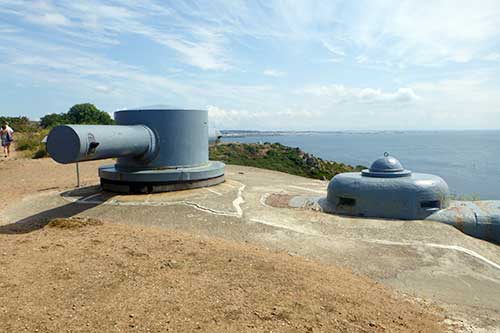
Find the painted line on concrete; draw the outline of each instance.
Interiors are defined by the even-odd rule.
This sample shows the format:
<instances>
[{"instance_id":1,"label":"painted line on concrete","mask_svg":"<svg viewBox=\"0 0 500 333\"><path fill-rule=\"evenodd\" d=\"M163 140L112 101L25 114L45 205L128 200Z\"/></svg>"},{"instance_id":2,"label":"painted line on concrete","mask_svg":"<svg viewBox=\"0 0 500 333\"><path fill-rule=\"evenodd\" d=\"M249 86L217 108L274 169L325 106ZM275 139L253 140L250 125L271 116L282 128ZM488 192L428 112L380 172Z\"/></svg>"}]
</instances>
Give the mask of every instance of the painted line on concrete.
<instances>
[{"instance_id":1,"label":"painted line on concrete","mask_svg":"<svg viewBox=\"0 0 500 333\"><path fill-rule=\"evenodd\" d=\"M309 185L313 183L316 183L316 185L318 184L323 185L327 185L328 183L328 181L327 180L312 179L308 180L308 182L297 183L300 184L305 185Z\"/></svg>"},{"instance_id":2,"label":"painted line on concrete","mask_svg":"<svg viewBox=\"0 0 500 333\"><path fill-rule=\"evenodd\" d=\"M351 240L355 240L385 245L410 246L415 247L420 246L424 246L449 250L457 251L471 256L495 268L500 270L500 265L488 259L474 251L460 246L439 244L435 243L411 242L398 242L385 240L375 239L347 238ZM259 219L253 218L249 221L255 222L288 230L302 234L310 236L317 236L321 237L330 238L329 236L324 234L313 231L308 231L304 229L282 224Z\"/></svg>"},{"instance_id":3,"label":"painted line on concrete","mask_svg":"<svg viewBox=\"0 0 500 333\"><path fill-rule=\"evenodd\" d=\"M306 191L312 192L314 193L325 194L328 193L324 190L316 190L308 188L292 185L288 185L288 187L289 187Z\"/></svg>"},{"instance_id":4,"label":"painted line on concrete","mask_svg":"<svg viewBox=\"0 0 500 333\"><path fill-rule=\"evenodd\" d=\"M238 190L237 198L233 200L233 202L232 203L237 212L239 218L240 216L240 219L243 215L243 212L241 207L239 206L245 202L245 201L242 196L242 193L246 186L245 184L242 184Z\"/></svg>"},{"instance_id":5,"label":"painted line on concrete","mask_svg":"<svg viewBox=\"0 0 500 333\"><path fill-rule=\"evenodd\" d=\"M500 270L500 265L488 259L474 251L460 246L452 245L447 245L434 243L412 242L401 242L391 241L376 239L367 239L369 240L360 239L363 241L380 244L387 245L413 246L424 246L452 250L464 253L476 258L486 263L495 268Z\"/></svg>"},{"instance_id":6,"label":"painted line on concrete","mask_svg":"<svg viewBox=\"0 0 500 333\"><path fill-rule=\"evenodd\" d=\"M500 265L488 259L474 251L471 250L460 246L450 245L435 244L429 243L423 243L427 246L439 248L455 250L461 252L465 253L485 262L494 267L500 270Z\"/></svg>"},{"instance_id":7,"label":"painted line on concrete","mask_svg":"<svg viewBox=\"0 0 500 333\"><path fill-rule=\"evenodd\" d=\"M89 200L93 198L94 198L100 195L101 195L101 193L98 193L91 195L84 198L80 200L76 200L79 201L87 203L93 203L94 201Z\"/></svg>"},{"instance_id":8,"label":"painted line on concrete","mask_svg":"<svg viewBox=\"0 0 500 333\"><path fill-rule=\"evenodd\" d=\"M179 205L184 205L192 207L200 211L216 215L223 216L228 216L241 218L241 214L237 212L226 211L213 209L202 205L198 203L189 201L179 201L159 202L149 201L151 202L123 201L120 202L116 201L109 201L105 202L99 201L75 201L78 203L86 204L93 203L106 205L117 206L136 206L157 207Z\"/></svg>"},{"instance_id":9,"label":"painted line on concrete","mask_svg":"<svg viewBox=\"0 0 500 333\"><path fill-rule=\"evenodd\" d=\"M186 205L201 211L215 215L242 218L243 214L243 209L239 206L245 202L242 195L246 186L240 182L241 185L238 190L236 198L232 202L233 207L235 208L236 212L230 211L218 210L207 207L195 202L183 200L181 201L163 201L161 202L149 201L150 195L147 197L146 201L117 201L113 199L111 200L91 200L101 195L101 193L97 193L84 197L77 198L65 195L62 195L63 199L75 203L86 204L122 206L151 206L155 207L177 205Z\"/></svg>"},{"instance_id":10,"label":"painted line on concrete","mask_svg":"<svg viewBox=\"0 0 500 333\"><path fill-rule=\"evenodd\" d=\"M265 207L270 208L274 208L266 204L266 201L269 196L272 193L266 193L262 195L259 200L260 204Z\"/></svg>"},{"instance_id":11,"label":"painted line on concrete","mask_svg":"<svg viewBox=\"0 0 500 333\"><path fill-rule=\"evenodd\" d=\"M221 216L229 216L234 217L241 218L241 216L238 212L236 213L224 211L221 211L213 209L206 207L194 202L190 202L184 201L182 204L190 206L201 211Z\"/></svg>"},{"instance_id":12,"label":"painted line on concrete","mask_svg":"<svg viewBox=\"0 0 500 333\"><path fill-rule=\"evenodd\" d=\"M250 221L258 223L275 227L287 230L306 235L313 236L328 237L320 233L302 228L292 225L285 225L260 219L255 218L251 218Z\"/></svg>"},{"instance_id":13,"label":"painted line on concrete","mask_svg":"<svg viewBox=\"0 0 500 333\"><path fill-rule=\"evenodd\" d=\"M222 194L214 190L209 188L205 188L206 190L210 192L219 196L222 196Z\"/></svg>"}]
</instances>

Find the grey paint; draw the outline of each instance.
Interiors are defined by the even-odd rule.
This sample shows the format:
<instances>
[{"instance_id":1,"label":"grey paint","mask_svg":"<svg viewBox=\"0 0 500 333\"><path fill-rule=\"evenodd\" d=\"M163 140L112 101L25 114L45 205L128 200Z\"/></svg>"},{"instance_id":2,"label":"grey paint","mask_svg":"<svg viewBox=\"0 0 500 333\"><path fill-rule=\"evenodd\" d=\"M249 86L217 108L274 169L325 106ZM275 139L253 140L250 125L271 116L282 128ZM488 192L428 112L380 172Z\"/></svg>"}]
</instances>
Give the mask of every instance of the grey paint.
<instances>
[{"instance_id":1,"label":"grey paint","mask_svg":"<svg viewBox=\"0 0 500 333\"><path fill-rule=\"evenodd\" d=\"M218 129L212 128L209 127L208 138L209 144L213 144L215 143L222 138L222 134L221 133Z\"/></svg>"},{"instance_id":2,"label":"grey paint","mask_svg":"<svg viewBox=\"0 0 500 333\"><path fill-rule=\"evenodd\" d=\"M154 170L149 169L139 170L132 172L125 171L121 169L116 168L116 166L110 165L99 167L99 176L105 179L117 181L134 182L168 182L185 181L200 180L217 177L224 174L224 163L217 161L210 161L205 164L197 167Z\"/></svg>"},{"instance_id":3,"label":"grey paint","mask_svg":"<svg viewBox=\"0 0 500 333\"><path fill-rule=\"evenodd\" d=\"M60 163L69 163L87 160L94 160L117 157L117 164L99 168L100 184L111 183L115 186L146 189L149 191L154 184L158 188L170 188L181 189L183 185L169 186L170 183L185 183L186 188L196 187L196 181L200 181L198 186L211 185L224 181L224 163L208 161L208 148L209 140L217 140L221 133L216 130L212 130L209 138L208 121L208 111L201 110L162 109L149 108L144 109L116 111L114 115L117 125L108 126L102 125L65 125L54 128L48 136L47 148L51 156ZM211 178L210 182L201 182Z\"/></svg>"},{"instance_id":4,"label":"grey paint","mask_svg":"<svg viewBox=\"0 0 500 333\"><path fill-rule=\"evenodd\" d=\"M449 202L449 190L445 181L440 177L428 174L414 173L404 169L399 161L393 157L386 155L373 163L370 169L352 173L343 173L334 177L329 184L327 195L327 211L335 213L356 216L389 218L410 220L415 219L423 219L439 210L448 206Z\"/></svg>"},{"instance_id":5,"label":"grey paint","mask_svg":"<svg viewBox=\"0 0 500 333\"><path fill-rule=\"evenodd\" d=\"M490 201L455 201L446 209L441 210L426 218L429 220L437 221L452 225L463 232L471 236L494 242L500 243L500 200L492 200Z\"/></svg>"},{"instance_id":6,"label":"grey paint","mask_svg":"<svg viewBox=\"0 0 500 333\"><path fill-rule=\"evenodd\" d=\"M117 168L128 170L150 168L148 169L186 167L191 167L205 164L208 160L208 144L220 138L220 132L215 129L208 130L208 114L206 110L127 110L114 112L117 125L63 125L55 127L50 133L47 139L47 148L52 158L58 162L64 164L88 160L95 160L113 157L118 157ZM92 148L91 144L98 145Z\"/></svg>"},{"instance_id":7,"label":"grey paint","mask_svg":"<svg viewBox=\"0 0 500 333\"><path fill-rule=\"evenodd\" d=\"M147 164L147 168L152 169L170 167L188 167L201 165L207 163L208 159L208 112L205 110L184 110L180 109L170 110L149 109L145 110L126 110L115 112L114 114L117 124L122 125L131 125L142 124L147 126L155 133L158 144L158 149L157 156ZM138 160L125 157L119 157L117 163L117 168L132 169L137 168L144 169L144 165Z\"/></svg>"},{"instance_id":8,"label":"grey paint","mask_svg":"<svg viewBox=\"0 0 500 333\"><path fill-rule=\"evenodd\" d=\"M443 210L438 210L431 215L424 220L440 222L451 225L468 235L495 243L500 244L500 200L491 200L487 201L451 201L449 206ZM325 197L313 197L305 195L291 197L287 205L292 208L299 208L308 209L330 213L335 213L335 205L331 204Z\"/></svg>"},{"instance_id":9,"label":"grey paint","mask_svg":"<svg viewBox=\"0 0 500 333\"><path fill-rule=\"evenodd\" d=\"M385 178L396 178L410 176L412 171L406 170L398 160L387 153L385 153L384 156L374 161L371 166L370 169L366 169L361 172L361 175L366 177Z\"/></svg>"},{"instance_id":10,"label":"grey paint","mask_svg":"<svg viewBox=\"0 0 500 333\"><path fill-rule=\"evenodd\" d=\"M144 125L123 126L113 125L61 125L52 129L47 138L47 148L52 158L58 162L65 164L88 160L95 160L121 156L131 159L144 160L154 152L154 133Z\"/></svg>"}]
</instances>

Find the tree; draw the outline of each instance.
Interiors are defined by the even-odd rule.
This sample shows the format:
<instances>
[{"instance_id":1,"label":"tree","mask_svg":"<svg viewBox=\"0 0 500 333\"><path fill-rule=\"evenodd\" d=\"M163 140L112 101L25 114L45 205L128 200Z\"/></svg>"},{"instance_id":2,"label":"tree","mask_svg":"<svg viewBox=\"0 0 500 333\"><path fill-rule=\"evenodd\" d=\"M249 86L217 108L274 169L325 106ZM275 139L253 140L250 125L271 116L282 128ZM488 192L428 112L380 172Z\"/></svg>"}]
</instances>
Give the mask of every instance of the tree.
<instances>
[{"instance_id":1,"label":"tree","mask_svg":"<svg viewBox=\"0 0 500 333\"><path fill-rule=\"evenodd\" d=\"M77 104L70 108L67 113L53 114L49 114L41 118L40 125L44 128L50 128L58 125L65 124L101 124L105 125L114 124L114 121L108 113L100 110L92 104L88 103L82 104Z\"/></svg>"},{"instance_id":2,"label":"tree","mask_svg":"<svg viewBox=\"0 0 500 333\"><path fill-rule=\"evenodd\" d=\"M115 123L109 114L96 108L93 104L87 103L82 104L77 104L70 108L67 114L68 122L74 124L98 124L109 125Z\"/></svg>"},{"instance_id":3,"label":"tree","mask_svg":"<svg viewBox=\"0 0 500 333\"><path fill-rule=\"evenodd\" d=\"M43 128L50 128L54 127L58 125L70 123L68 119L67 114L63 113L58 114L54 113L53 114L49 114L44 116L40 119L40 126Z\"/></svg>"}]
</instances>

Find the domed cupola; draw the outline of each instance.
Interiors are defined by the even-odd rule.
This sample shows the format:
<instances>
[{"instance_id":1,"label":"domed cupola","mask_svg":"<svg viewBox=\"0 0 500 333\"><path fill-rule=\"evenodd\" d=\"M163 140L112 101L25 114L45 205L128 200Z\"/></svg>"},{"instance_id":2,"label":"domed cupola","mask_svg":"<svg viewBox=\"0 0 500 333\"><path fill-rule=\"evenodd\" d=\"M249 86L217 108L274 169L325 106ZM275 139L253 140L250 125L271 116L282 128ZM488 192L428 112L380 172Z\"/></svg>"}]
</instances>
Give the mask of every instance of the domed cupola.
<instances>
[{"instance_id":1,"label":"domed cupola","mask_svg":"<svg viewBox=\"0 0 500 333\"><path fill-rule=\"evenodd\" d=\"M389 155L386 151L383 157L376 160L371 164L370 168L362 171L362 175L368 177L391 178L411 176L411 171L404 168L398 159Z\"/></svg>"}]
</instances>

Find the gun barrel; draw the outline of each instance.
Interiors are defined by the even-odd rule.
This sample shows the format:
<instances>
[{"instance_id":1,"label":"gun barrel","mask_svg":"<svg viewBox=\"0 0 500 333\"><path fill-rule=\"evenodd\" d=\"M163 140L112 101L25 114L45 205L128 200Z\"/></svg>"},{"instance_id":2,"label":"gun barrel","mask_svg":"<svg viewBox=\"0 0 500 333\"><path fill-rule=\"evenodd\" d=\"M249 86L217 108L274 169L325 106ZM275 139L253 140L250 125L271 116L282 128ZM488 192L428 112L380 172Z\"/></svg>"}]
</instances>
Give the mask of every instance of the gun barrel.
<instances>
[{"instance_id":1,"label":"gun barrel","mask_svg":"<svg viewBox=\"0 0 500 333\"><path fill-rule=\"evenodd\" d=\"M214 144L218 142L222 136L221 132L218 129L214 128L209 128L208 131L208 138L209 144Z\"/></svg>"},{"instance_id":2,"label":"gun barrel","mask_svg":"<svg viewBox=\"0 0 500 333\"><path fill-rule=\"evenodd\" d=\"M156 146L156 137L153 131L144 125L61 125L52 129L47 138L47 149L52 158L60 163L66 164L81 161L102 159L116 157L133 157L139 159L146 159L155 152Z\"/></svg>"}]
</instances>

